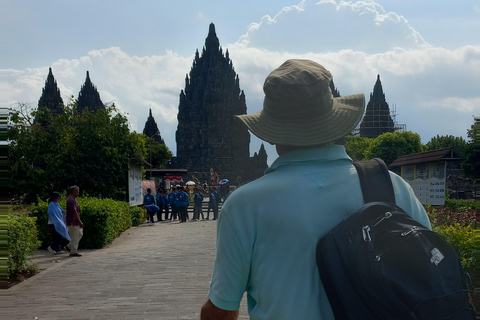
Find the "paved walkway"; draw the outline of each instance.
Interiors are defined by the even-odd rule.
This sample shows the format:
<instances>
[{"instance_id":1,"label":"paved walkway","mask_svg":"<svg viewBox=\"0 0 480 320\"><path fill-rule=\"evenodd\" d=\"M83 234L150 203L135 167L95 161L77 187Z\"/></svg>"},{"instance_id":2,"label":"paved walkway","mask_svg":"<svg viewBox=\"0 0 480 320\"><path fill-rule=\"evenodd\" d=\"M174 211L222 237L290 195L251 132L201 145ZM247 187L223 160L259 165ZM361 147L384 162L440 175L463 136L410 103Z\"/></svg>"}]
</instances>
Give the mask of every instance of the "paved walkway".
<instances>
[{"instance_id":1,"label":"paved walkway","mask_svg":"<svg viewBox=\"0 0 480 320\"><path fill-rule=\"evenodd\" d=\"M68 255L52 255L45 250L39 251L34 259L44 271L7 290L0 290L1 302L0 310L1 318L10 320L21 319L57 320L104 319L126 320L147 319L199 319L200 308L206 300L213 267L215 252L216 220L181 223L173 222L160 222L151 227L146 224L127 230L109 246L101 250L82 251L83 257L68 257ZM240 310L239 319L248 319L245 295Z\"/></svg>"}]
</instances>

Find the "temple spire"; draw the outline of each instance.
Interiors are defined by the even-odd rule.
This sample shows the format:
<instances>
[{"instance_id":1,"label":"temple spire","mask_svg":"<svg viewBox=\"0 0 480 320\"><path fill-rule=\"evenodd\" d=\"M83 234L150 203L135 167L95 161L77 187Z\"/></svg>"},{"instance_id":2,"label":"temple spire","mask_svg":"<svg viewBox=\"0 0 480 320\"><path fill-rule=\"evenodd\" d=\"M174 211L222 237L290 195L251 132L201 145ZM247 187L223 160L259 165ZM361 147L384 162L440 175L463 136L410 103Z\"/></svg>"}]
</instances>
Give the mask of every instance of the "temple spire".
<instances>
[{"instance_id":1,"label":"temple spire","mask_svg":"<svg viewBox=\"0 0 480 320\"><path fill-rule=\"evenodd\" d=\"M394 122L390 114L390 110L384 94L382 85L380 79L380 75L377 75L377 79L373 91L370 95L370 99L367 105L365 114L360 126L360 136L371 138L375 138L380 135L387 132L395 132L395 127Z\"/></svg>"},{"instance_id":2,"label":"temple spire","mask_svg":"<svg viewBox=\"0 0 480 320\"><path fill-rule=\"evenodd\" d=\"M159 143L164 144L164 141L161 136L159 131L158 126L152 114L152 111L150 107L149 111L149 115L145 124L143 132L146 136L151 138L158 142Z\"/></svg>"},{"instance_id":3,"label":"temple spire","mask_svg":"<svg viewBox=\"0 0 480 320\"><path fill-rule=\"evenodd\" d=\"M52 114L54 116L64 113L62 106L63 106L63 101L61 97L59 87L58 89L57 83L53 75L52 69L50 66L49 71L46 79L44 88L42 90L42 94L38 102L38 110L49 110Z\"/></svg>"},{"instance_id":4,"label":"temple spire","mask_svg":"<svg viewBox=\"0 0 480 320\"><path fill-rule=\"evenodd\" d=\"M82 112L86 109L95 112L102 109L105 110L105 107L96 88L91 81L89 75L89 70L86 73L86 79L80 90L77 102L77 112Z\"/></svg>"},{"instance_id":5,"label":"temple spire","mask_svg":"<svg viewBox=\"0 0 480 320\"><path fill-rule=\"evenodd\" d=\"M215 31L215 27L213 23L211 23L209 27L209 32L207 37L205 41L205 50L208 51L219 51L220 43L219 45L219 40L217 36Z\"/></svg>"}]
</instances>

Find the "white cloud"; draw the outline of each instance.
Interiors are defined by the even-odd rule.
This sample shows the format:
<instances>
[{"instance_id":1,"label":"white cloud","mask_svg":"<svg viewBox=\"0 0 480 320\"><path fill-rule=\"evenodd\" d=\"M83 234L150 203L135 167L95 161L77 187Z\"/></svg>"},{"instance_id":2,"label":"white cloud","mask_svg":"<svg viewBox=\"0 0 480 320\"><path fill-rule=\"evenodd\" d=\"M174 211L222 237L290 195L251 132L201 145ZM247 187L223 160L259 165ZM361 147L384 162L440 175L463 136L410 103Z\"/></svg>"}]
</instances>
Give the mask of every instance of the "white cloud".
<instances>
[{"instance_id":1,"label":"white cloud","mask_svg":"<svg viewBox=\"0 0 480 320\"><path fill-rule=\"evenodd\" d=\"M388 104L397 108L399 123L407 123L407 129L418 132L425 143L436 134L464 136L472 123L471 114L480 114L480 46L466 46L453 50L429 46L401 15L385 11L381 6L371 1L360 1L355 3L340 1L321 1L317 3L305 0L298 5L286 7L273 18L267 16L249 26L246 34L233 44L227 44L220 37L220 42L224 50L228 48L234 67L240 78L240 86L246 95L248 112L253 113L261 109L263 97L263 82L268 73L290 58L301 58L314 60L322 64L332 72L335 84L342 95L364 93L368 99L379 73ZM177 109L180 90L184 89L186 75L191 68L196 47L191 48L191 56L186 57L169 50L163 54L142 57L129 55L118 46L105 49L92 50L79 59L60 59L51 65L65 103L70 95L77 96L88 69L92 81L99 91L103 102L113 102L128 115L132 129L142 132L150 107L158 125L162 136L171 150L176 151L175 137ZM48 72L48 65L38 68L21 70L5 69L0 71L0 93L2 105L11 106L18 102L29 102L36 107ZM251 151L257 151L260 143L255 137Z\"/></svg>"},{"instance_id":2,"label":"white cloud","mask_svg":"<svg viewBox=\"0 0 480 320\"><path fill-rule=\"evenodd\" d=\"M479 110L480 102L480 97L470 98L471 99L460 97L449 97L437 100L436 100L426 104L426 107L433 108L442 108L451 109L471 116L474 112Z\"/></svg>"},{"instance_id":3,"label":"white cloud","mask_svg":"<svg viewBox=\"0 0 480 320\"><path fill-rule=\"evenodd\" d=\"M297 53L335 51L345 49L373 53L389 51L396 48L413 49L427 47L428 45L418 32L408 24L407 20L402 16L392 12L386 12L382 6L372 1L360 1L355 3L342 1L324 0L317 3L313 1L304 0L298 5L285 8L273 18L265 15L259 23L252 23L249 27L247 33L239 39L239 44L245 46Z\"/></svg>"}]
</instances>

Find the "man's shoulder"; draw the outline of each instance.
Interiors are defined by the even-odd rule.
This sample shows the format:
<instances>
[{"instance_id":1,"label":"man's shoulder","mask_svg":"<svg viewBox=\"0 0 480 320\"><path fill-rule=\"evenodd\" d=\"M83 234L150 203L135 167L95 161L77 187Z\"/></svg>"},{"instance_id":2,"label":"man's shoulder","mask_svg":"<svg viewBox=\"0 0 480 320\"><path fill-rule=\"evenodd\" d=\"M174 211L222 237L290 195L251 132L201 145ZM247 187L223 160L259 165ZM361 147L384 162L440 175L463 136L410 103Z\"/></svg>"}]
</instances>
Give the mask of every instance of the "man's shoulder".
<instances>
[{"instance_id":1,"label":"man's shoulder","mask_svg":"<svg viewBox=\"0 0 480 320\"><path fill-rule=\"evenodd\" d=\"M239 187L229 195L227 201L231 203L239 201L245 201L249 202L253 199L264 197L266 195L271 193L270 189L272 188L271 181L265 176L262 177Z\"/></svg>"},{"instance_id":2,"label":"man's shoulder","mask_svg":"<svg viewBox=\"0 0 480 320\"><path fill-rule=\"evenodd\" d=\"M66 202L67 206L75 205L76 203L76 201L74 197L70 195L69 197L68 195Z\"/></svg>"}]
</instances>

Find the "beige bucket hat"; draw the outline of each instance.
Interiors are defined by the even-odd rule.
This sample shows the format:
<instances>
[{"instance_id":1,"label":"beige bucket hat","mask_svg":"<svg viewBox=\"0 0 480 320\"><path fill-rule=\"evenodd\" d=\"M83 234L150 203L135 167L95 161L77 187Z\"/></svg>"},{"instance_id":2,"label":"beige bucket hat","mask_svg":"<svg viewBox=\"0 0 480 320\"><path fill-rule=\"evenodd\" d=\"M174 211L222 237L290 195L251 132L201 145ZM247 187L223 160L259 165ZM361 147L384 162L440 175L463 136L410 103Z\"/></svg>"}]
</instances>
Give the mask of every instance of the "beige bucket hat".
<instances>
[{"instance_id":1,"label":"beige bucket hat","mask_svg":"<svg viewBox=\"0 0 480 320\"><path fill-rule=\"evenodd\" d=\"M308 60L291 59L286 61L278 68L269 74L265 81L263 88L265 95L262 111L248 115L237 115L257 137L269 143L293 146L311 146L325 144L339 139L347 135L355 128L362 118L365 107L365 99L363 93L344 97L334 98L329 87L332 76L329 71L316 62Z\"/></svg>"}]
</instances>

